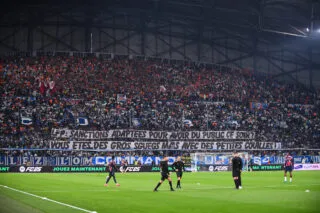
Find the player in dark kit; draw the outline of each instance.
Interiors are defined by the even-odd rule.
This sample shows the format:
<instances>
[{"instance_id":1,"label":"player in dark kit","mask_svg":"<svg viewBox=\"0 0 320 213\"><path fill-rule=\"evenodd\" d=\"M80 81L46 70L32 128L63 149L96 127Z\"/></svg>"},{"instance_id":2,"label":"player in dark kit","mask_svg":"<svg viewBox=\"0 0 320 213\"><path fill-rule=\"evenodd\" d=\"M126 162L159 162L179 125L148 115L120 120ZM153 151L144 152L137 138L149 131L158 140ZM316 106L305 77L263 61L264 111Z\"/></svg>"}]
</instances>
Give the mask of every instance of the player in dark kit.
<instances>
[{"instance_id":1,"label":"player in dark kit","mask_svg":"<svg viewBox=\"0 0 320 213\"><path fill-rule=\"evenodd\" d=\"M156 192L159 187L163 182L166 178L169 182L170 188L171 191L175 191L174 190L172 187L172 179L171 179L168 167L168 157L163 157L165 158L161 161L160 162L161 178L161 179L157 185L154 189L155 190L152 190Z\"/></svg>"},{"instance_id":2,"label":"player in dark kit","mask_svg":"<svg viewBox=\"0 0 320 213\"><path fill-rule=\"evenodd\" d=\"M114 158L116 157L112 156L112 160L110 161L108 165L109 171L109 175L104 186L108 186L108 183L112 176L114 181L116 185L117 186L121 186L119 185L121 184L117 183L115 175L115 173L117 169L116 164L114 160Z\"/></svg>"},{"instance_id":3,"label":"player in dark kit","mask_svg":"<svg viewBox=\"0 0 320 213\"><path fill-rule=\"evenodd\" d=\"M175 171L176 171L177 178L178 180L177 179L177 184L176 188L181 188L181 182L180 184L182 177L184 169L185 171L184 164L181 160L180 156L178 156L176 160L172 165L172 169Z\"/></svg>"},{"instance_id":4,"label":"player in dark kit","mask_svg":"<svg viewBox=\"0 0 320 213\"><path fill-rule=\"evenodd\" d=\"M239 156L237 152L234 152L232 160L232 174L236 188L237 189L242 189L241 176L242 169L243 165L242 160Z\"/></svg>"},{"instance_id":5,"label":"player in dark kit","mask_svg":"<svg viewBox=\"0 0 320 213\"><path fill-rule=\"evenodd\" d=\"M289 153L288 153L285 158L284 169L284 182L287 182L287 172L291 173L290 174L290 184L292 181L292 173L294 166L294 160L292 156L291 157Z\"/></svg>"}]
</instances>

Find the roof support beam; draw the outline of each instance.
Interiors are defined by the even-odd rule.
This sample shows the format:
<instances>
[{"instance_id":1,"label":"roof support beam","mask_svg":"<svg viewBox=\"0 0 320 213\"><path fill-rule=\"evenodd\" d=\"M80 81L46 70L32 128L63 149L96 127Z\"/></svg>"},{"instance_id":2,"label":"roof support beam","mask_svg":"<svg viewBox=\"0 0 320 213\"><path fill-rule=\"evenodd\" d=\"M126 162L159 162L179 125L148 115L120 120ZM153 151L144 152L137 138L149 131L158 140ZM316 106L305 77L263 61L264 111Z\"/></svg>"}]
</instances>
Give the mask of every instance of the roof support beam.
<instances>
[{"instance_id":1,"label":"roof support beam","mask_svg":"<svg viewBox=\"0 0 320 213\"><path fill-rule=\"evenodd\" d=\"M171 49L160 52L158 52L158 53L152 56L157 57L169 52L176 49L176 50L187 46L195 43L195 41L191 41L184 43L174 47L173 46L169 47ZM184 57L187 57L186 56L185 52L183 53ZM185 58L185 61L186 60L190 60L190 57L189 59ZM163 41L163 40L158 37L159 40Z\"/></svg>"},{"instance_id":2,"label":"roof support beam","mask_svg":"<svg viewBox=\"0 0 320 213\"><path fill-rule=\"evenodd\" d=\"M313 63L313 58L312 56L313 50L312 46L310 46L308 51L309 53L309 85L310 89L314 90L313 89L313 65L312 61Z\"/></svg>"},{"instance_id":3,"label":"roof support beam","mask_svg":"<svg viewBox=\"0 0 320 213\"><path fill-rule=\"evenodd\" d=\"M72 51L79 51L79 50L69 44L60 38L57 37L50 34L46 32L41 28L40 27L40 32L45 35L47 36L55 41L56 41L62 44L67 47Z\"/></svg>"},{"instance_id":4,"label":"roof support beam","mask_svg":"<svg viewBox=\"0 0 320 213\"><path fill-rule=\"evenodd\" d=\"M157 38L169 46L170 49L168 50L170 54L171 51L172 53L172 49L175 53L176 52L182 56L187 60L192 60L191 58L187 57L184 53L179 50L180 49L171 45L170 44L170 43L160 37ZM191 42L194 43L194 42L195 41Z\"/></svg>"},{"instance_id":5,"label":"roof support beam","mask_svg":"<svg viewBox=\"0 0 320 213\"><path fill-rule=\"evenodd\" d=\"M216 43L215 46L212 47L216 50L215 51L219 53L227 59L225 60L231 61L233 60L229 58L229 56L222 51L215 47L217 45L218 46ZM234 62L231 63L233 64L240 69L242 69L244 68L240 65Z\"/></svg>"},{"instance_id":6,"label":"roof support beam","mask_svg":"<svg viewBox=\"0 0 320 213\"><path fill-rule=\"evenodd\" d=\"M292 74L307 70L309 67L310 66L305 66L298 68L297 66L295 69L288 71L283 72L278 74L272 75L272 78L277 78L283 76Z\"/></svg>"},{"instance_id":7,"label":"roof support beam","mask_svg":"<svg viewBox=\"0 0 320 213\"><path fill-rule=\"evenodd\" d=\"M217 63L217 64L222 65L231 63L242 60L247 58L252 57L253 53L248 53L250 54L246 54L232 59L222 61Z\"/></svg>"},{"instance_id":8,"label":"roof support beam","mask_svg":"<svg viewBox=\"0 0 320 213\"><path fill-rule=\"evenodd\" d=\"M125 44L124 43L125 40L130 39L130 37L134 35L135 34L130 34L120 39L116 39L115 37L104 31L100 29L99 30L99 31L106 35L108 37L113 40L113 41L108 44L102 48L99 48L102 50L107 48L111 46L114 46L118 44L124 47L129 49L132 52L137 55L139 55L139 53L133 49L129 47ZM134 33L137 34L138 34L138 32ZM94 52L98 52L100 51L96 51Z\"/></svg>"},{"instance_id":9,"label":"roof support beam","mask_svg":"<svg viewBox=\"0 0 320 213\"><path fill-rule=\"evenodd\" d=\"M76 29L72 29L70 32L66 33L59 37L61 40L62 40L69 35L76 31ZM48 47L54 43L56 41L52 41L46 44L44 44L38 49L43 50L47 47Z\"/></svg>"},{"instance_id":10,"label":"roof support beam","mask_svg":"<svg viewBox=\"0 0 320 213\"><path fill-rule=\"evenodd\" d=\"M18 49L13 46L9 45L2 41L0 41L0 45L1 45L13 51L18 51Z\"/></svg>"},{"instance_id":11,"label":"roof support beam","mask_svg":"<svg viewBox=\"0 0 320 213\"><path fill-rule=\"evenodd\" d=\"M299 80L295 78L290 74L288 73L278 65L273 62L270 58L266 57L265 58L266 60L275 67L280 70L281 73L283 73L283 75L287 75L290 78L295 82L298 84L303 86L304 88L305 89L309 91L310 91L309 88L305 87L307 86L305 85L299 81Z\"/></svg>"}]
</instances>

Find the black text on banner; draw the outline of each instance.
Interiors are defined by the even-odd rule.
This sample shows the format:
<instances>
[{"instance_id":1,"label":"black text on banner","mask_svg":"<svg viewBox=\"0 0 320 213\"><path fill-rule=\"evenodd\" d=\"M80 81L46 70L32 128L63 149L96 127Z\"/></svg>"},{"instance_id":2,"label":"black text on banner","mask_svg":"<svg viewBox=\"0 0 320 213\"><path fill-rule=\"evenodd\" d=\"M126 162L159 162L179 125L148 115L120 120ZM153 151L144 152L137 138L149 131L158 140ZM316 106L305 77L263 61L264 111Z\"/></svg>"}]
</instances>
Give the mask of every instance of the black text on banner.
<instances>
[{"instance_id":1,"label":"black text on banner","mask_svg":"<svg viewBox=\"0 0 320 213\"><path fill-rule=\"evenodd\" d=\"M277 149L281 148L281 143L271 142L254 142L250 141L232 142L227 142L223 141L219 142L210 142L188 141L169 141L161 142L149 141L141 142L135 141L131 142L121 141L65 141L52 140L50 143L50 148L53 149L79 150L99 150L103 151L114 150L114 151L121 150L196 150L236 150L234 149L241 150L270 149Z\"/></svg>"},{"instance_id":2,"label":"black text on banner","mask_svg":"<svg viewBox=\"0 0 320 213\"><path fill-rule=\"evenodd\" d=\"M247 131L159 131L137 130L131 130L123 129L119 130L99 131L78 130L62 129L55 129L53 128L50 135L54 138L62 138L85 139L120 139L124 138L135 139L146 139L169 140L195 140L199 139L204 140L251 140L255 139L255 132Z\"/></svg>"}]
</instances>

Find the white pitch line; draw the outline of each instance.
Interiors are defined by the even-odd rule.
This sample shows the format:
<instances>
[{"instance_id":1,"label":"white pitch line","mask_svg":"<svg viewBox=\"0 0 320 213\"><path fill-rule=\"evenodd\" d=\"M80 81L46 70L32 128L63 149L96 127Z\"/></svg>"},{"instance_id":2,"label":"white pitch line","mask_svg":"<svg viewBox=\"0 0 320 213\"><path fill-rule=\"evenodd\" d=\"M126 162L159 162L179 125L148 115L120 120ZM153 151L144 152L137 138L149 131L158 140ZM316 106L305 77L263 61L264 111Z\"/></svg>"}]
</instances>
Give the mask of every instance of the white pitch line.
<instances>
[{"instance_id":1,"label":"white pitch line","mask_svg":"<svg viewBox=\"0 0 320 213\"><path fill-rule=\"evenodd\" d=\"M69 207L75 209L86 212L91 213L96 213L98 212L88 210L78 207L74 206L64 203L57 201L44 197L43 197L33 194L23 191L9 187L8 186L0 185L1 186L4 188L12 190L24 194L38 198L58 204Z\"/></svg>"},{"instance_id":2,"label":"white pitch line","mask_svg":"<svg viewBox=\"0 0 320 213\"><path fill-rule=\"evenodd\" d=\"M113 192L117 192L120 190L114 190L106 189L108 190L104 189L106 190L46 190L40 191L42 190L38 191L29 191L33 193L38 192L42 192L57 193L62 193L66 192L64 193L79 192L107 192L111 191Z\"/></svg>"}]
</instances>

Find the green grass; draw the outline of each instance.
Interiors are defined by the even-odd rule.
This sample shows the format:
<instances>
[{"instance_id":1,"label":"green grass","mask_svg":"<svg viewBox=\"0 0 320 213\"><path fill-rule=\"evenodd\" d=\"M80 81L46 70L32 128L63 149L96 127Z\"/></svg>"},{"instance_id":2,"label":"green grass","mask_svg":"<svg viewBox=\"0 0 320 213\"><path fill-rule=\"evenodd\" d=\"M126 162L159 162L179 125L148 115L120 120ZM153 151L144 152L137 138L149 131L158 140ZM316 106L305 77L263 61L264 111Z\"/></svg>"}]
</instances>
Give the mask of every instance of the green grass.
<instances>
[{"instance_id":1,"label":"green grass","mask_svg":"<svg viewBox=\"0 0 320 213\"><path fill-rule=\"evenodd\" d=\"M243 190L233 190L234 185L230 172L202 173L184 173L182 184L183 189L171 193L167 182L163 183L157 193L152 191L160 177L159 173L129 173L116 175L121 187L116 187L112 181L108 188L103 186L106 174L94 173L34 174L0 173L0 184L37 195L100 213L108 212L137 213L163 212L168 213L203 213L207 212L222 213L236 213L246 212L252 213L319 212L320 202L320 172L314 171L294 172L294 183L283 183L283 172L261 172L243 173ZM84 212L24 194L0 186L0 212L9 213L43 212L52 213L62 212L67 213ZM173 175L175 184L177 179ZM309 192L305 192L308 188Z\"/></svg>"}]
</instances>

